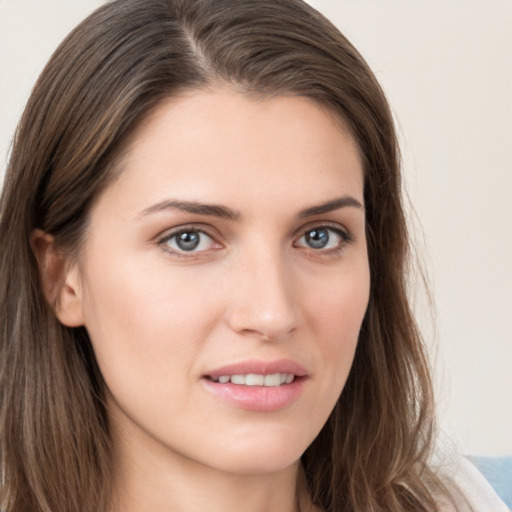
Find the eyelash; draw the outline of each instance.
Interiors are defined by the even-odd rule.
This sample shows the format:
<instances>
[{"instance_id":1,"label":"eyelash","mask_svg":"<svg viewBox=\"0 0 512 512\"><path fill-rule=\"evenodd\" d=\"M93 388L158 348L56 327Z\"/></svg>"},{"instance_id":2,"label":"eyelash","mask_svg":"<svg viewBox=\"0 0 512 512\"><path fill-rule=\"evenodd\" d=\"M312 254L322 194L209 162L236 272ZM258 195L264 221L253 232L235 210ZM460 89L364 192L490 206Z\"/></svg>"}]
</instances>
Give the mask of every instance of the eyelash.
<instances>
[{"instance_id":1,"label":"eyelash","mask_svg":"<svg viewBox=\"0 0 512 512\"><path fill-rule=\"evenodd\" d=\"M215 237L213 236L205 230L195 226L184 226L165 235L165 236L158 240L157 244L165 251L180 258L193 258L197 257L198 253L204 252L206 251L186 251L169 247L169 242L182 234L193 233L197 233L206 236L212 240L212 244L222 247L220 243L216 242Z\"/></svg>"},{"instance_id":2,"label":"eyelash","mask_svg":"<svg viewBox=\"0 0 512 512\"><path fill-rule=\"evenodd\" d=\"M311 250L314 254L319 256L323 255L327 256L339 254L347 245L353 242L354 238L347 230L343 229L338 225L324 224L309 226L300 230L301 236L295 239L293 246L304 250ZM180 258L197 258L198 254L208 251L208 249L197 251L193 250L189 251L177 249L169 248L169 242L182 234L198 233L211 239L211 244L219 246L216 248L222 248L222 245L209 233L205 230L196 226L184 226L165 235L157 241L157 245L167 252ZM309 233L322 230L334 233L340 238L339 243L334 247L326 249L317 249L300 245L297 245L298 241L305 237ZM199 244L202 244L200 239Z\"/></svg>"},{"instance_id":3,"label":"eyelash","mask_svg":"<svg viewBox=\"0 0 512 512\"><path fill-rule=\"evenodd\" d=\"M322 224L316 225L309 226L305 229L301 228L301 236L296 240L300 240L305 237L308 233L312 233L314 231L319 231L323 230L335 233L340 239L338 244L334 247L326 249L315 249L311 247L301 246L296 245L298 241L294 242L294 246L307 250L310 249L314 255L323 256L334 256L342 252L345 247L354 241L354 238L352 234L338 225L326 224Z\"/></svg>"}]
</instances>

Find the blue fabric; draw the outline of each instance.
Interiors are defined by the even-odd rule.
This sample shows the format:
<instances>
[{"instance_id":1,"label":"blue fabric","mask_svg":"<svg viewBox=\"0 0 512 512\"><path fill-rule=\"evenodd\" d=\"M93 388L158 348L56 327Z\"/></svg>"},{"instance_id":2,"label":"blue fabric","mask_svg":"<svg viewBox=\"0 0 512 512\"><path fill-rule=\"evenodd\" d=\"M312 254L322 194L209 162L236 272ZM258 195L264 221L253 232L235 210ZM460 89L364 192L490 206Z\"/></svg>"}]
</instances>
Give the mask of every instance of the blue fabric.
<instances>
[{"instance_id":1,"label":"blue fabric","mask_svg":"<svg viewBox=\"0 0 512 512\"><path fill-rule=\"evenodd\" d=\"M468 456L469 460L476 465L479 470L489 482L499 496L510 509L512 509L512 456L496 457Z\"/></svg>"}]
</instances>

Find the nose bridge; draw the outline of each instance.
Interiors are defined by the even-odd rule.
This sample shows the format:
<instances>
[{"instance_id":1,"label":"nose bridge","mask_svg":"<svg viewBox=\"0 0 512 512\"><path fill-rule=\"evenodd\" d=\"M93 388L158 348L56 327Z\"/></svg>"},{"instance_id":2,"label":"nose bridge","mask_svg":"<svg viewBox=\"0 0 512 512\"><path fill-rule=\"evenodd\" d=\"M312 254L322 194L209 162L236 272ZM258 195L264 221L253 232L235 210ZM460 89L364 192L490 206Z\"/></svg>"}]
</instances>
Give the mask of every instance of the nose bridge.
<instances>
[{"instance_id":1,"label":"nose bridge","mask_svg":"<svg viewBox=\"0 0 512 512\"><path fill-rule=\"evenodd\" d=\"M268 340L286 337L294 330L297 322L297 310L294 298L291 270L283 252L279 246L265 243L265 240L260 239L251 244L251 248L240 255L235 274L235 284L236 290L230 310L229 320L232 328L238 332L251 333Z\"/></svg>"}]
</instances>

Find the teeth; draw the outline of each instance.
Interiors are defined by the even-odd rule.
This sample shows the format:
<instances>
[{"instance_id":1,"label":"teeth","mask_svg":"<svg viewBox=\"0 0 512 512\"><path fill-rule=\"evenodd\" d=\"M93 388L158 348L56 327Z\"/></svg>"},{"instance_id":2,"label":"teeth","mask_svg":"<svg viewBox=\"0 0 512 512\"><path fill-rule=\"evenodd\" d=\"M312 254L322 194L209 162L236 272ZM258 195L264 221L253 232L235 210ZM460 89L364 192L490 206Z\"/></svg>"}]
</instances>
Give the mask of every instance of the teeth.
<instances>
[{"instance_id":1,"label":"teeth","mask_svg":"<svg viewBox=\"0 0 512 512\"><path fill-rule=\"evenodd\" d=\"M294 381L294 374L276 373L275 374L263 375L259 374L233 375L226 375L220 376L214 380L219 383L224 384L230 382L237 385L256 386L276 387L285 384L289 384Z\"/></svg>"},{"instance_id":2,"label":"teeth","mask_svg":"<svg viewBox=\"0 0 512 512\"><path fill-rule=\"evenodd\" d=\"M263 386L265 377L263 375L251 374L247 374L245 377L245 385L250 386Z\"/></svg>"},{"instance_id":3,"label":"teeth","mask_svg":"<svg viewBox=\"0 0 512 512\"><path fill-rule=\"evenodd\" d=\"M269 374L271 375L266 375L264 378L264 385L267 386L271 386L273 387L281 385L281 375L279 374Z\"/></svg>"},{"instance_id":4,"label":"teeth","mask_svg":"<svg viewBox=\"0 0 512 512\"><path fill-rule=\"evenodd\" d=\"M235 375L231 376L231 382L234 384L244 385L245 383L245 376L243 375Z\"/></svg>"}]
</instances>

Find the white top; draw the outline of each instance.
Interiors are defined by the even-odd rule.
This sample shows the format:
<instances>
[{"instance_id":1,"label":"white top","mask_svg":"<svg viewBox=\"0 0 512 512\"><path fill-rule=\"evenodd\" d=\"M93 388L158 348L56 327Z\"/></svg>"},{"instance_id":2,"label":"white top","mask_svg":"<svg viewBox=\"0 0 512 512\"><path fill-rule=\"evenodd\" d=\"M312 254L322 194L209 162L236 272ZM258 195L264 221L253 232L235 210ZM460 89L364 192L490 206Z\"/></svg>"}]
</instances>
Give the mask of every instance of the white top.
<instances>
[{"instance_id":1,"label":"white top","mask_svg":"<svg viewBox=\"0 0 512 512\"><path fill-rule=\"evenodd\" d=\"M458 456L454 458L450 458L448 465L443 464L442 472L446 474L453 479L473 508L475 512L509 512L508 508L502 500L498 496L492 487L482 474L478 470L475 465L466 458L462 456ZM462 510L457 510L457 512L466 512L466 507Z\"/></svg>"}]
</instances>

